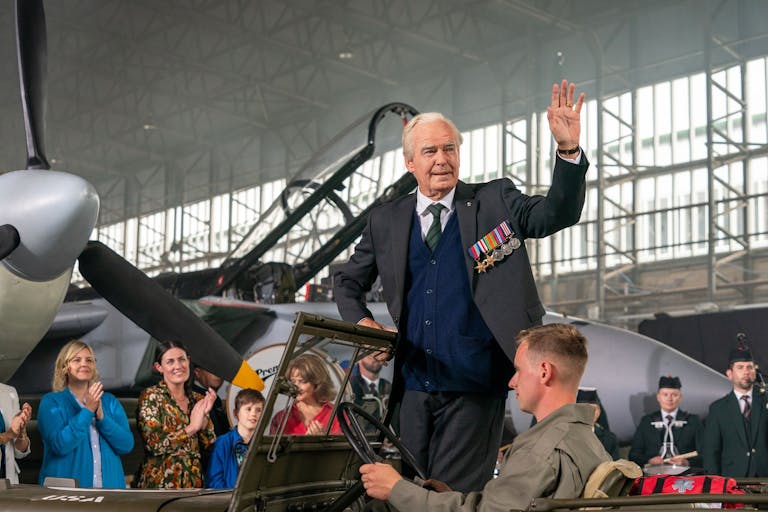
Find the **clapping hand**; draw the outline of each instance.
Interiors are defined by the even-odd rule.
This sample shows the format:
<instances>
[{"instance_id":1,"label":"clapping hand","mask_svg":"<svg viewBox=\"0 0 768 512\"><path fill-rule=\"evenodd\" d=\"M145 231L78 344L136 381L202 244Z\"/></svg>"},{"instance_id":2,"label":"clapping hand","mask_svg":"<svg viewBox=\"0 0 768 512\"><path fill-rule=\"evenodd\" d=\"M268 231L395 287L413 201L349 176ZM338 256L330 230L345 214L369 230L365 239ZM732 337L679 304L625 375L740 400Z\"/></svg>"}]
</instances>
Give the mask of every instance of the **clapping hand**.
<instances>
[{"instance_id":1,"label":"clapping hand","mask_svg":"<svg viewBox=\"0 0 768 512\"><path fill-rule=\"evenodd\" d=\"M85 396L85 407L95 413L98 420L103 419L103 412L101 408L101 399L104 392L102 383L96 382L91 384Z\"/></svg>"},{"instance_id":2,"label":"clapping hand","mask_svg":"<svg viewBox=\"0 0 768 512\"><path fill-rule=\"evenodd\" d=\"M208 414L211 410L214 404L217 397L216 392L210 387L209 387L203 399L205 403L205 414Z\"/></svg>"},{"instance_id":3,"label":"clapping hand","mask_svg":"<svg viewBox=\"0 0 768 512\"><path fill-rule=\"evenodd\" d=\"M306 435L319 435L323 433L324 427L321 423L316 420L312 420L307 426Z\"/></svg>"},{"instance_id":4,"label":"clapping hand","mask_svg":"<svg viewBox=\"0 0 768 512\"><path fill-rule=\"evenodd\" d=\"M20 411L15 414L11 421L10 428L16 438L20 437L25 430L28 422L31 418L32 411L31 407L28 403L24 403Z\"/></svg>"},{"instance_id":5,"label":"clapping hand","mask_svg":"<svg viewBox=\"0 0 768 512\"><path fill-rule=\"evenodd\" d=\"M211 410L214 404L216 398L216 394L210 386L202 399L195 403L190 414L190 420L187 432L189 435L193 435L206 427L208 422L208 414Z\"/></svg>"}]
</instances>

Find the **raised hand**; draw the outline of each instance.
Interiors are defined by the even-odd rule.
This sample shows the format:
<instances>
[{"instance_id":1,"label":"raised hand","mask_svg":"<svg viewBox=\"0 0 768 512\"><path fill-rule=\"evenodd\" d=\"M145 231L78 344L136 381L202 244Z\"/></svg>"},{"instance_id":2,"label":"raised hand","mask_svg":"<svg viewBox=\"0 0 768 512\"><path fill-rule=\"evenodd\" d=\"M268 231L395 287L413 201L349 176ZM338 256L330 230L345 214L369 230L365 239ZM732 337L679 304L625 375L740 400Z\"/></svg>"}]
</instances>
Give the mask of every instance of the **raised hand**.
<instances>
[{"instance_id":1,"label":"raised hand","mask_svg":"<svg viewBox=\"0 0 768 512\"><path fill-rule=\"evenodd\" d=\"M553 84L550 105L547 109L547 117L551 132L560 150L570 150L579 146L580 134L580 112L584 102L584 93L580 93L577 100L574 104L575 84L563 80L561 84Z\"/></svg>"}]
</instances>

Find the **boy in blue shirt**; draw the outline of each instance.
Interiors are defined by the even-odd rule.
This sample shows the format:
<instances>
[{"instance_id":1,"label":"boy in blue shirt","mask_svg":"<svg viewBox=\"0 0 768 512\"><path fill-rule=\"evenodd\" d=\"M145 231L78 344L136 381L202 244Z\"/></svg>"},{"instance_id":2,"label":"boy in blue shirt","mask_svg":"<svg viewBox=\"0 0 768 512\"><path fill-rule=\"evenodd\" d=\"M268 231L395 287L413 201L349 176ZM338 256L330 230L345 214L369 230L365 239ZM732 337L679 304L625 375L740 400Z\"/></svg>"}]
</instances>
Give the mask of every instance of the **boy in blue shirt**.
<instances>
[{"instance_id":1,"label":"boy in blue shirt","mask_svg":"<svg viewBox=\"0 0 768 512\"><path fill-rule=\"evenodd\" d=\"M264 396L258 391L251 389L243 389L236 395L234 412L237 419L237 425L224 435L217 439L212 452L205 480L206 488L233 488L236 482L240 466L245 457L249 443L257 427L265 402Z\"/></svg>"}]
</instances>

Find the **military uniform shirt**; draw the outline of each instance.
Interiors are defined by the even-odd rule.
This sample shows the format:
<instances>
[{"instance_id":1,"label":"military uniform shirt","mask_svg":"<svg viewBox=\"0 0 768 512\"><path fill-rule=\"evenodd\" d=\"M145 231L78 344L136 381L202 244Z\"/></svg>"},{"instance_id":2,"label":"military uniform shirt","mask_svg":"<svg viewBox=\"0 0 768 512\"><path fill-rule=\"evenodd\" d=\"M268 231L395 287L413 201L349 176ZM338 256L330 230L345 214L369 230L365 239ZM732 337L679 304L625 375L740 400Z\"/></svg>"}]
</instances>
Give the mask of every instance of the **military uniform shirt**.
<instances>
[{"instance_id":1,"label":"military uniform shirt","mask_svg":"<svg viewBox=\"0 0 768 512\"><path fill-rule=\"evenodd\" d=\"M534 497L572 498L580 496L591 473L602 462L611 459L592 431L593 407L587 404L567 404L555 411L529 430L515 438L503 461L499 477L487 483L483 491L464 494L457 492L435 493L406 480L397 481L388 499L389 504L401 511L420 511L437 512L460 511L507 511L511 509L525 510Z\"/></svg>"}]
</instances>

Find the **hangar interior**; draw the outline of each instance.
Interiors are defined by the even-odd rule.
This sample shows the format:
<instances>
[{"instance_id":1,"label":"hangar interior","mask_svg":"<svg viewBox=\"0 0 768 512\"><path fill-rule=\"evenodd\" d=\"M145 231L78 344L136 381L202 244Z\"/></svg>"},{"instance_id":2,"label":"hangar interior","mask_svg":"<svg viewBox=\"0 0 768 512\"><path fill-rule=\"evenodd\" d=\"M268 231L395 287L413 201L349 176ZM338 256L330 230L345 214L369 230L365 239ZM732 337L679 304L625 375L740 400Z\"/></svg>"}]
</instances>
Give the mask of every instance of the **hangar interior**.
<instances>
[{"instance_id":1,"label":"hangar interior","mask_svg":"<svg viewBox=\"0 0 768 512\"><path fill-rule=\"evenodd\" d=\"M441 111L463 131L461 177L470 182L509 176L527 194L547 191L553 155L545 114L552 83L567 77L588 97L582 114L582 143L590 162L587 201L579 224L548 239L527 242L543 302L548 309L631 328L655 313L712 312L768 303L768 4L758 0L582 0L371 0L189 1L60 0L46 3L48 30L47 152L53 168L84 176L98 189L102 203L95 236L151 275L216 267L237 249L252 228L266 229L277 223L268 210L290 181L329 146L340 148L339 135L384 104L401 101L420 111ZM0 84L0 173L23 167L24 136L16 72L12 2L0 4L0 55L7 73ZM336 192L349 211L360 212L404 172L395 123L377 142L377 153ZM294 264L319 247L346 219L338 206L324 204L323 210L279 240L261 259ZM328 277L327 269L311 279L316 285Z\"/></svg>"}]
</instances>

